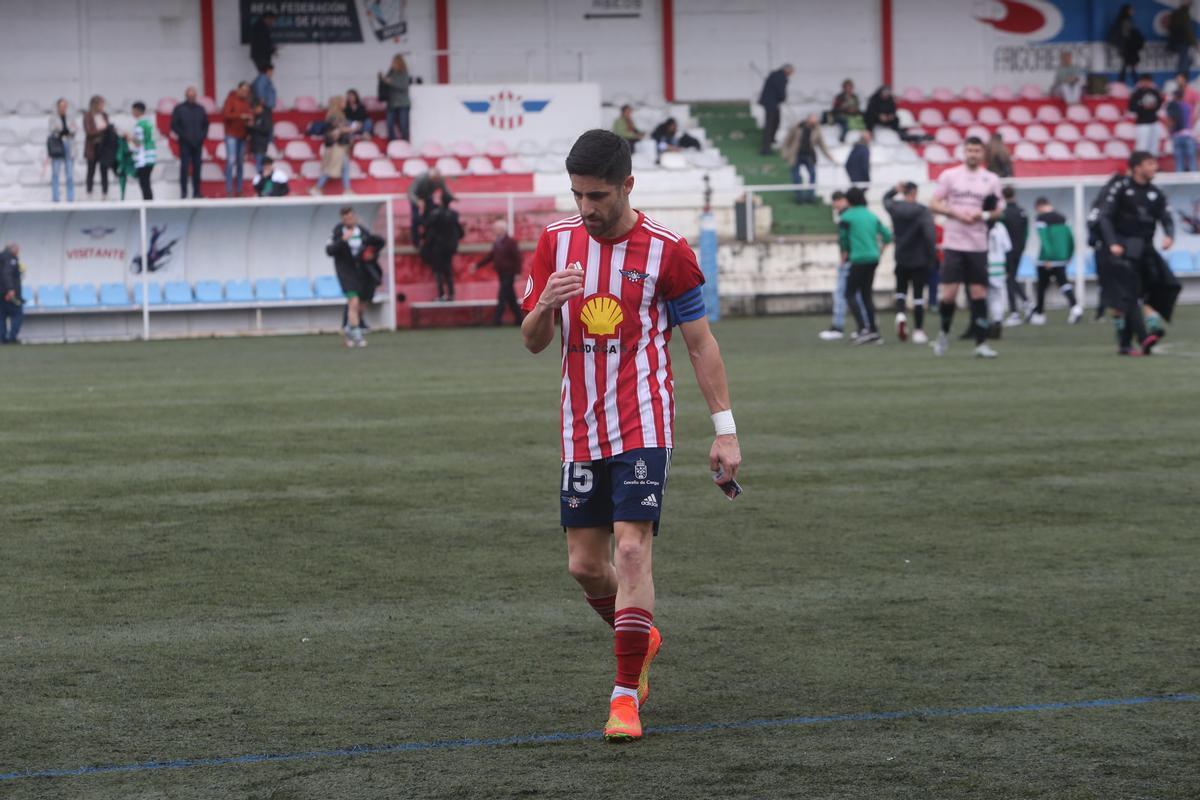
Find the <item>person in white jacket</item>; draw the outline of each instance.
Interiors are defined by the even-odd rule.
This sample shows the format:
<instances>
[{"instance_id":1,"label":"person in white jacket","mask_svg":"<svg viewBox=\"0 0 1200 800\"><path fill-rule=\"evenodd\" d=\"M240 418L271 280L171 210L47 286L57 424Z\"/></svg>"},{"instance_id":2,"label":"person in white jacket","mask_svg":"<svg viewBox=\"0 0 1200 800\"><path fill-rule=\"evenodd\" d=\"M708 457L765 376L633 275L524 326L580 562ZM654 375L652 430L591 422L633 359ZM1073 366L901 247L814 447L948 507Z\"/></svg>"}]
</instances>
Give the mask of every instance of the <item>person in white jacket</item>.
<instances>
[{"instance_id":1,"label":"person in white jacket","mask_svg":"<svg viewBox=\"0 0 1200 800\"><path fill-rule=\"evenodd\" d=\"M988 338L1000 338L1007 301L1007 262L1009 252L1014 248L1006 226L998 221L994 221L989 224L988 241L988 290L987 299L990 325Z\"/></svg>"},{"instance_id":2,"label":"person in white jacket","mask_svg":"<svg viewBox=\"0 0 1200 800\"><path fill-rule=\"evenodd\" d=\"M59 98L53 112L48 119L48 133L47 148L52 170L52 202L60 202L60 173L65 173L66 201L74 202L73 155L73 141L78 131L76 123L70 119L68 100Z\"/></svg>"}]
</instances>

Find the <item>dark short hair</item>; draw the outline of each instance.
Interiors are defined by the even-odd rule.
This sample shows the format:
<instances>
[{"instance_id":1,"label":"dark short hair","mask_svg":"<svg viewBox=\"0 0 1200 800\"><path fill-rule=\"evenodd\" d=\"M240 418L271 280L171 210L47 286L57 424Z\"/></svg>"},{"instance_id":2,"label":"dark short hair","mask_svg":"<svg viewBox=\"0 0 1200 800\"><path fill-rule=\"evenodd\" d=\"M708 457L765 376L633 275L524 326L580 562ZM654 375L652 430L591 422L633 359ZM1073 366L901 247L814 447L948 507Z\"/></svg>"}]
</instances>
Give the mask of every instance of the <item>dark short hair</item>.
<instances>
[{"instance_id":1,"label":"dark short hair","mask_svg":"<svg viewBox=\"0 0 1200 800\"><path fill-rule=\"evenodd\" d=\"M146 111L146 105L141 101L135 101L132 105L132 109L142 112Z\"/></svg>"},{"instance_id":2,"label":"dark short hair","mask_svg":"<svg viewBox=\"0 0 1200 800\"><path fill-rule=\"evenodd\" d=\"M1014 187L1010 186L1005 186L1002 191L1002 194L1005 199L1010 201L1014 199L1016 195L1016 191Z\"/></svg>"},{"instance_id":3,"label":"dark short hair","mask_svg":"<svg viewBox=\"0 0 1200 800\"><path fill-rule=\"evenodd\" d=\"M917 191L918 188L916 184L910 181L903 184L903 192L906 194L910 194Z\"/></svg>"},{"instance_id":4,"label":"dark short hair","mask_svg":"<svg viewBox=\"0 0 1200 800\"><path fill-rule=\"evenodd\" d=\"M982 210L986 212L995 211L999 205L999 200L994 194L990 194L983 198L982 206Z\"/></svg>"},{"instance_id":5,"label":"dark short hair","mask_svg":"<svg viewBox=\"0 0 1200 800\"><path fill-rule=\"evenodd\" d=\"M981 147L985 145L982 139L976 136L971 136L966 138L964 142L964 146L976 145Z\"/></svg>"},{"instance_id":6,"label":"dark short hair","mask_svg":"<svg viewBox=\"0 0 1200 800\"><path fill-rule=\"evenodd\" d=\"M852 206L866 206L866 200L865 193L860 187L853 187L846 192L845 197L848 203Z\"/></svg>"},{"instance_id":7,"label":"dark short hair","mask_svg":"<svg viewBox=\"0 0 1200 800\"><path fill-rule=\"evenodd\" d=\"M575 142L565 160L567 174L599 178L611 185L620 185L632 172L630 145L626 141L611 131L600 129L592 129L582 134Z\"/></svg>"},{"instance_id":8,"label":"dark short hair","mask_svg":"<svg viewBox=\"0 0 1200 800\"><path fill-rule=\"evenodd\" d=\"M1136 168L1144 162L1148 160L1156 160L1154 155L1145 151L1135 151L1129 156L1128 165L1130 169Z\"/></svg>"},{"instance_id":9,"label":"dark short hair","mask_svg":"<svg viewBox=\"0 0 1200 800\"><path fill-rule=\"evenodd\" d=\"M264 165L268 164L272 164L274 163L274 159L272 157L268 156L264 156L263 161Z\"/></svg>"},{"instance_id":10,"label":"dark short hair","mask_svg":"<svg viewBox=\"0 0 1200 800\"><path fill-rule=\"evenodd\" d=\"M842 200L846 198L846 194L839 190L833 192L831 196L831 200Z\"/></svg>"},{"instance_id":11,"label":"dark short hair","mask_svg":"<svg viewBox=\"0 0 1200 800\"><path fill-rule=\"evenodd\" d=\"M1148 81L1153 80L1151 75L1147 73L1143 73L1138 75L1137 80L1139 82L1144 81Z\"/></svg>"},{"instance_id":12,"label":"dark short hair","mask_svg":"<svg viewBox=\"0 0 1200 800\"><path fill-rule=\"evenodd\" d=\"M1035 202L1035 206L1052 205L1051 201L1047 197L1042 196L1037 198Z\"/></svg>"},{"instance_id":13,"label":"dark short hair","mask_svg":"<svg viewBox=\"0 0 1200 800\"><path fill-rule=\"evenodd\" d=\"M353 213L354 211L353 207L349 206L344 206L339 209L339 216L345 216L346 214Z\"/></svg>"}]
</instances>

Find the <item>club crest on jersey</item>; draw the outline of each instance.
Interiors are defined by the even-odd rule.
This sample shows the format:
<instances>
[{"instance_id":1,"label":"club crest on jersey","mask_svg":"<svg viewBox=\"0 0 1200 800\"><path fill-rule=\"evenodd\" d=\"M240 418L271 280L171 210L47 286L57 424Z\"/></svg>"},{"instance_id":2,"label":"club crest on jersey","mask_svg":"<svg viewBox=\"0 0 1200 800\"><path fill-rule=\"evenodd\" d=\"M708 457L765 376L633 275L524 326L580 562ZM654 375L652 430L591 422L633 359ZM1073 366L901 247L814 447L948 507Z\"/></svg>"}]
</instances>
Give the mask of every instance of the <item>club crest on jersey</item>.
<instances>
[{"instance_id":1,"label":"club crest on jersey","mask_svg":"<svg viewBox=\"0 0 1200 800\"><path fill-rule=\"evenodd\" d=\"M579 313L579 318L589 337L603 337L616 335L617 330L624 320L624 313L620 302L614 297L610 295L596 295L589 299L582 307Z\"/></svg>"},{"instance_id":2,"label":"club crest on jersey","mask_svg":"<svg viewBox=\"0 0 1200 800\"><path fill-rule=\"evenodd\" d=\"M628 280L634 283L640 283L649 277L648 273L640 272L636 270L621 270L621 275Z\"/></svg>"}]
</instances>

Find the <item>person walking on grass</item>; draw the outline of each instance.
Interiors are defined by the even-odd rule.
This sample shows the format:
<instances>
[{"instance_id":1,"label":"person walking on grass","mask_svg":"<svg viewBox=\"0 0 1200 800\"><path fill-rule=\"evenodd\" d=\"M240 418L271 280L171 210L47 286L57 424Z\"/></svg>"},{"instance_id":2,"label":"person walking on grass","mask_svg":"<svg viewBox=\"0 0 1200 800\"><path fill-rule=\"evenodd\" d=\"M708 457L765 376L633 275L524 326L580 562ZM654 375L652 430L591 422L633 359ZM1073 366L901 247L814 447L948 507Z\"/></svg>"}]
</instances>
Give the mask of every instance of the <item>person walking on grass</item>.
<instances>
[{"instance_id":1,"label":"person walking on grass","mask_svg":"<svg viewBox=\"0 0 1200 800\"><path fill-rule=\"evenodd\" d=\"M1074 256L1074 234L1063 215L1056 211L1048 198L1041 197L1034 203L1037 214L1036 227L1040 242L1037 272L1036 304L1028 319L1033 326L1046 324L1045 309L1045 294L1052 279L1057 284L1069 307L1068 324L1076 324L1083 315L1083 308L1077 301L1073 285L1067 276L1066 268Z\"/></svg>"},{"instance_id":2,"label":"person walking on grass","mask_svg":"<svg viewBox=\"0 0 1200 800\"><path fill-rule=\"evenodd\" d=\"M543 352L555 338L556 322L560 322L562 386L554 401L562 416L558 440L561 452L560 521L566 533L569 572L582 588L588 605L612 628L616 673L603 734L608 743L629 742L643 738L642 718L650 691L648 673L664 639L655 623L654 544L664 502L672 449L675 445L674 390L668 345L676 328L683 340L716 431L707 461L714 483L731 497L736 494L741 457L723 360L707 319L702 290L704 279L688 241L630 206L634 186L629 145L611 131L591 130L581 135L566 158L566 168L579 214L548 225L539 238L523 300L522 340L529 353Z\"/></svg>"},{"instance_id":3,"label":"person walking on grass","mask_svg":"<svg viewBox=\"0 0 1200 800\"><path fill-rule=\"evenodd\" d=\"M491 250L471 268L472 275L488 264L493 266L499 280L499 289L493 325L498 326L502 324L504 311L511 308L515 323L520 326L523 316L514 289L514 280L520 275L522 268L522 258L519 244L516 239L509 234L505 220L496 220L493 224L494 241Z\"/></svg>"},{"instance_id":4,"label":"person walking on grass","mask_svg":"<svg viewBox=\"0 0 1200 800\"><path fill-rule=\"evenodd\" d=\"M334 259L335 270L342 291L347 301L344 330L346 347L366 347L362 315L362 300L364 293L364 276L359 259L370 232L360 224L353 208L346 205L340 209L340 221L333 229L331 238L325 249L326 254Z\"/></svg>"},{"instance_id":5,"label":"person walking on grass","mask_svg":"<svg viewBox=\"0 0 1200 800\"><path fill-rule=\"evenodd\" d=\"M865 192L856 186L845 193L849 208L842 214L839 223L839 244L842 260L850 264L846 290L846 299L858 325L858 334L852 341L853 345L883 344L877 327L873 293L873 283L883 247L892 241L891 231L866 206Z\"/></svg>"},{"instance_id":6,"label":"person walking on grass","mask_svg":"<svg viewBox=\"0 0 1200 800\"><path fill-rule=\"evenodd\" d=\"M942 172L937 181L931 205L932 212L946 217L943 246L944 258L941 270L940 298L941 330L933 345L934 355L943 357L949 349L949 335L955 311L959 287L966 283L972 327L976 344L975 355L980 358L995 358L999 354L987 344L989 331L987 297L988 284L987 223L1002 217L999 209L984 211L985 198L996 197L997 206L1003 205L999 178L983 166L985 144L977 137L969 137L964 144L964 163Z\"/></svg>"},{"instance_id":7,"label":"person walking on grass","mask_svg":"<svg viewBox=\"0 0 1200 800\"><path fill-rule=\"evenodd\" d=\"M1006 259L1006 294L1008 299L1009 315L1004 322L1004 326L1017 326L1022 324L1030 306L1025 290L1017 278L1021 260L1027 245L1029 226L1028 216L1025 211L1016 201L1016 190L1009 185L1003 189L1004 208L1002 213L1001 222L1006 227L1011 246Z\"/></svg>"},{"instance_id":8,"label":"person walking on grass","mask_svg":"<svg viewBox=\"0 0 1200 800\"><path fill-rule=\"evenodd\" d=\"M885 209L891 217L895 236L895 288L896 311L895 324L897 337L902 343L908 339L909 333L906 305L909 285L913 292L913 326L911 332L913 343L927 344L928 338L923 328L926 304L925 291L931 268L936 260L936 229L932 216L926 207L917 202L917 185L910 182L902 182L887 192L883 199Z\"/></svg>"},{"instance_id":9,"label":"person walking on grass","mask_svg":"<svg viewBox=\"0 0 1200 800\"><path fill-rule=\"evenodd\" d=\"M847 310L846 293L846 285L849 275L849 264L844 259L840 259L836 271L836 280L835 289L832 295L832 318L830 327L820 332L818 337L823 341L838 341L844 338L845 319ZM849 207L845 193L841 191L834 191L831 196L831 205L835 224L839 221L841 216Z\"/></svg>"},{"instance_id":10,"label":"person walking on grass","mask_svg":"<svg viewBox=\"0 0 1200 800\"><path fill-rule=\"evenodd\" d=\"M988 278L989 338L997 339L1001 338L1007 295L1007 268L1008 256L1014 248L1006 226L1002 220L994 220L989 223L988 238ZM992 203L985 201L984 210L989 211Z\"/></svg>"}]
</instances>

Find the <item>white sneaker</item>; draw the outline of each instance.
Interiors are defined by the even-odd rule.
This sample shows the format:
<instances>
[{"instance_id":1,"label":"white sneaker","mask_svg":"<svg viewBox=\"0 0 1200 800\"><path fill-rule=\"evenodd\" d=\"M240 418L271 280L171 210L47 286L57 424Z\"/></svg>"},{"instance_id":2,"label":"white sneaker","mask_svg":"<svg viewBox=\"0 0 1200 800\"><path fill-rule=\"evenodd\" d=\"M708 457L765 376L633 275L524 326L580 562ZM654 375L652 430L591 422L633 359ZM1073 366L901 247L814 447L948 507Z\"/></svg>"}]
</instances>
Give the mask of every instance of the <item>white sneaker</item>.
<instances>
[{"instance_id":1,"label":"white sneaker","mask_svg":"<svg viewBox=\"0 0 1200 800\"><path fill-rule=\"evenodd\" d=\"M975 356L979 358L997 358L999 354L985 343L978 345L975 349Z\"/></svg>"},{"instance_id":2,"label":"white sneaker","mask_svg":"<svg viewBox=\"0 0 1200 800\"><path fill-rule=\"evenodd\" d=\"M1036 312L1030 315L1029 322L1030 324L1036 326L1044 326L1046 323L1046 315Z\"/></svg>"},{"instance_id":3,"label":"white sneaker","mask_svg":"<svg viewBox=\"0 0 1200 800\"><path fill-rule=\"evenodd\" d=\"M843 339L845 335L843 331L835 328L830 328L819 333L819 338L823 341L835 341Z\"/></svg>"},{"instance_id":4,"label":"white sneaker","mask_svg":"<svg viewBox=\"0 0 1200 800\"><path fill-rule=\"evenodd\" d=\"M1068 324L1074 325L1082 318L1084 311L1082 305L1076 303L1070 310L1068 317Z\"/></svg>"},{"instance_id":5,"label":"white sneaker","mask_svg":"<svg viewBox=\"0 0 1200 800\"><path fill-rule=\"evenodd\" d=\"M896 334L899 341L904 342L908 340L907 323L906 313L900 312L895 315L895 324Z\"/></svg>"},{"instance_id":6,"label":"white sneaker","mask_svg":"<svg viewBox=\"0 0 1200 800\"><path fill-rule=\"evenodd\" d=\"M944 356L948 350L949 344L949 340L947 334L944 332L940 332L932 345L935 356Z\"/></svg>"},{"instance_id":7,"label":"white sneaker","mask_svg":"<svg viewBox=\"0 0 1200 800\"><path fill-rule=\"evenodd\" d=\"M1019 313L1013 312L1003 321L1003 327L1016 327L1022 325L1024 322L1022 317Z\"/></svg>"},{"instance_id":8,"label":"white sneaker","mask_svg":"<svg viewBox=\"0 0 1200 800\"><path fill-rule=\"evenodd\" d=\"M870 344L883 345L883 340L879 333L867 330L860 333L852 342L853 345L863 345Z\"/></svg>"},{"instance_id":9,"label":"white sneaker","mask_svg":"<svg viewBox=\"0 0 1200 800\"><path fill-rule=\"evenodd\" d=\"M914 344L927 344L929 340L924 330L918 328L912 332L912 340Z\"/></svg>"}]
</instances>

